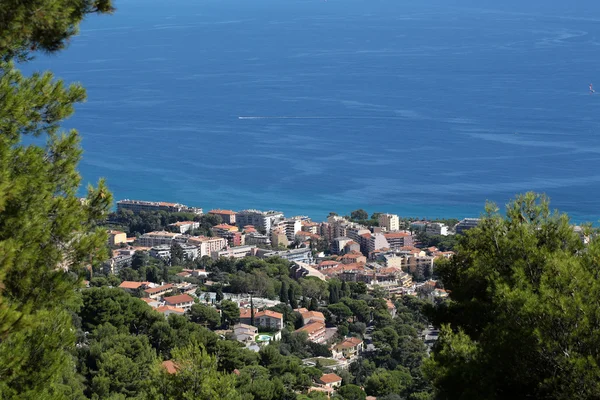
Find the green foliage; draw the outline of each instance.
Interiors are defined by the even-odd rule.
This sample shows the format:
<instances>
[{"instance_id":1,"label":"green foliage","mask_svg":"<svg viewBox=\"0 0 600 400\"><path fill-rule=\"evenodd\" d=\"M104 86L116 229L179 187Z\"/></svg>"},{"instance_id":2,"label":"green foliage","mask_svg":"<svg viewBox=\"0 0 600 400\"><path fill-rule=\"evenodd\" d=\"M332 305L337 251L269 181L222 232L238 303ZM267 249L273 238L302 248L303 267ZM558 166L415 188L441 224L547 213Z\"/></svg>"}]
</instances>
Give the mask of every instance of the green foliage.
<instances>
[{"instance_id":1,"label":"green foliage","mask_svg":"<svg viewBox=\"0 0 600 400\"><path fill-rule=\"evenodd\" d=\"M437 247L441 251L453 251L458 244L459 236L455 235L448 235L446 236L429 234L419 230L415 236L417 240L422 248L427 247Z\"/></svg>"},{"instance_id":2,"label":"green foliage","mask_svg":"<svg viewBox=\"0 0 600 400\"><path fill-rule=\"evenodd\" d=\"M238 305L234 302L230 300L223 300L220 304L221 316L223 325L226 327L232 326L238 322L240 318L240 311Z\"/></svg>"},{"instance_id":3,"label":"green foliage","mask_svg":"<svg viewBox=\"0 0 600 400\"><path fill-rule=\"evenodd\" d=\"M352 220L366 220L369 218L369 214L364 210L362 209L358 209L353 211L352 211L350 216Z\"/></svg>"},{"instance_id":4,"label":"green foliage","mask_svg":"<svg viewBox=\"0 0 600 400\"><path fill-rule=\"evenodd\" d=\"M188 315L191 321L197 323L206 327L212 330L216 328L220 325L221 321L221 317L215 308L200 304L193 304L191 308L188 312Z\"/></svg>"},{"instance_id":5,"label":"green foliage","mask_svg":"<svg viewBox=\"0 0 600 400\"><path fill-rule=\"evenodd\" d=\"M76 131L60 132L61 122L73 113L75 103L85 100L85 90L79 85L66 86L62 81L55 80L51 73L35 74L28 78L14 68L11 58L18 57L23 60L29 56L29 49L38 47L50 51L61 48L66 38L70 37L85 14L93 10L91 1L17 1L7 0L0 3L0 61L0 93L0 289L0 398L56 398L61 396L57 388L72 374L68 360L76 338L67 332L73 327L68 314L77 307L77 289L86 267L100 264L107 256L106 233L97 226L104 217L113 199L102 180L95 189L90 186L84 203L77 197L81 179L76 169L81 156L80 139ZM57 331L56 335L48 334L50 325ZM30 368L35 363L45 370Z\"/></svg>"},{"instance_id":6,"label":"green foliage","mask_svg":"<svg viewBox=\"0 0 600 400\"><path fill-rule=\"evenodd\" d=\"M402 367L399 367L395 370L377 370L365 381L365 390L367 394L378 397L393 394L401 395L409 388L412 382L412 378L408 370Z\"/></svg>"},{"instance_id":7,"label":"green foliage","mask_svg":"<svg viewBox=\"0 0 600 400\"><path fill-rule=\"evenodd\" d=\"M308 278L303 278L299 280L302 291L302 295L311 299L315 299L318 303L329 298L328 284L324 281L314 277L310 277Z\"/></svg>"},{"instance_id":8,"label":"green foliage","mask_svg":"<svg viewBox=\"0 0 600 400\"><path fill-rule=\"evenodd\" d=\"M439 266L439 273L445 287L451 292L450 300L438 306L434 315L437 323L445 324L433 356L427 363L427 375L431 378L440 398L479 398L518 397L562 399L573 398L594 398L600 396L600 372L598 351L600 340L596 316L600 314L596 299L600 291L598 276L598 260L600 256L600 242L595 235L585 250L580 238L569 224L568 216L551 212L546 197L527 192L507 205L506 216L499 215L497 207L489 204L481 224L467 233L461 240L455 257Z\"/></svg>"},{"instance_id":9,"label":"green foliage","mask_svg":"<svg viewBox=\"0 0 600 400\"><path fill-rule=\"evenodd\" d=\"M85 364L82 368L87 384L89 397L97 399L107 398L111 395L120 394L126 397L133 397L139 393L150 376L150 368L155 360L156 356L146 336L133 336L126 333L118 333L117 329L109 324L97 328L93 335L93 339L89 347L82 349L82 358L85 359Z\"/></svg>"},{"instance_id":10,"label":"green foliage","mask_svg":"<svg viewBox=\"0 0 600 400\"><path fill-rule=\"evenodd\" d=\"M350 384L340 387L337 391L337 395L339 396L344 400L366 400L366 394L359 386Z\"/></svg>"},{"instance_id":11,"label":"green foliage","mask_svg":"<svg viewBox=\"0 0 600 400\"><path fill-rule=\"evenodd\" d=\"M336 318L337 323L344 321L345 321L353 315L351 309L346 305L342 303L338 303L334 304L330 304L327 308L329 312L333 314Z\"/></svg>"},{"instance_id":12,"label":"green foliage","mask_svg":"<svg viewBox=\"0 0 600 400\"><path fill-rule=\"evenodd\" d=\"M154 376L154 384L149 386L146 390L148 397L153 399L176 400L182 399L191 400L237 400L242 398L235 387L236 379L234 375L218 372L216 357L209 355L202 346L196 343L191 343L184 347L173 350L172 360L176 366L177 372L173 374L167 373L165 369L159 366L155 367Z\"/></svg>"},{"instance_id":13,"label":"green foliage","mask_svg":"<svg viewBox=\"0 0 600 400\"><path fill-rule=\"evenodd\" d=\"M113 11L111 0L86 0L82 1L58 0L30 0L26 1L4 0L0 4L0 54L4 60L14 57L23 60L31 57L30 51L39 50L46 52L52 52L63 49L69 38L78 33L78 25L88 13L108 13Z\"/></svg>"}]
</instances>

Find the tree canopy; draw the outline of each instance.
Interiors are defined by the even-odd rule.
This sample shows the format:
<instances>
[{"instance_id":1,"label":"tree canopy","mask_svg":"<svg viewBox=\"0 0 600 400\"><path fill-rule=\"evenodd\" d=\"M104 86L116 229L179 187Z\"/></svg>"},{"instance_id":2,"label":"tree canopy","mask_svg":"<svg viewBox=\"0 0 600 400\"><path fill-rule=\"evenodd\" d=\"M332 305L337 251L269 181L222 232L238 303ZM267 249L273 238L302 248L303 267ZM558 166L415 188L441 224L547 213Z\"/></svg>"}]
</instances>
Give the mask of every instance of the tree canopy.
<instances>
[{"instance_id":1,"label":"tree canopy","mask_svg":"<svg viewBox=\"0 0 600 400\"><path fill-rule=\"evenodd\" d=\"M81 156L80 139L76 131L60 132L60 123L73 113L75 103L85 100L85 90L79 85L66 85L48 72L25 76L15 68L14 61L24 61L32 57L34 49L52 52L64 47L86 14L94 12L111 12L111 1L33 0L22 1L8 0L0 2L0 398L64 398L66 390L75 395L78 385L64 385L74 370L71 351L74 347L75 337L72 327L72 313L76 308L82 270L98 264L107 254L105 250L106 234L98 225L103 220L113 198L102 180L95 189L90 187L84 201L78 198L81 179L76 169Z\"/></svg>"},{"instance_id":2,"label":"tree canopy","mask_svg":"<svg viewBox=\"0 0 600 400\"><path fill-rule=\"evenodd\" d=\"M595 234L585 248L581 236L574 231L567 216L550 210L548 199L544 196L528 193L518 197L507 206L504 217L493 204L488 204L485 215L478 227L471 230L460 240L455 257L439 265L437 271L450 295L450 300L438 306L434 313L435 322L444 325L433 356L427 363L426 370L441 399L547 398L556 399L600 397L600 329L600 307L595 300L600 292L599 268L600 242Z\"/></svg>"}]
</instances>

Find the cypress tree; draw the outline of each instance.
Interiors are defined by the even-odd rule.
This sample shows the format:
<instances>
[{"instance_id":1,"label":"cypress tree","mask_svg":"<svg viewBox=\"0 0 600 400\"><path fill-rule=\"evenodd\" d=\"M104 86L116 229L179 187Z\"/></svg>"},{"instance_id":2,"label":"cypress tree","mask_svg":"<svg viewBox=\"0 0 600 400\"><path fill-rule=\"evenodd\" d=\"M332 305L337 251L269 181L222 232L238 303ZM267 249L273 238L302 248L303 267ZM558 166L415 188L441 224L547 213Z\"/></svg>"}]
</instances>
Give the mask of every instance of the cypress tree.
<instances>
[{"instance_id":1,"label":"cypress tree","mask_svg":"<svg viewBox=\"0 0 600 400\"><path fill-rule=\"evenodd\" d=\"M286 282L284 281L283 281L281 286L280 293L280 301L285 304L288 304L288 286Z\"/></svg>"},{"instance_id":2,"label":"cypress tree","mask_svg":"<svg viewBox=\"0 0 600 400\"><path fill-rule=\"evenodd\" d=\"M289 305L294 309L298 308L298 306L295 294L293 290L293 287L289 287L288 292Z\"/></svg>"}]
</instances>

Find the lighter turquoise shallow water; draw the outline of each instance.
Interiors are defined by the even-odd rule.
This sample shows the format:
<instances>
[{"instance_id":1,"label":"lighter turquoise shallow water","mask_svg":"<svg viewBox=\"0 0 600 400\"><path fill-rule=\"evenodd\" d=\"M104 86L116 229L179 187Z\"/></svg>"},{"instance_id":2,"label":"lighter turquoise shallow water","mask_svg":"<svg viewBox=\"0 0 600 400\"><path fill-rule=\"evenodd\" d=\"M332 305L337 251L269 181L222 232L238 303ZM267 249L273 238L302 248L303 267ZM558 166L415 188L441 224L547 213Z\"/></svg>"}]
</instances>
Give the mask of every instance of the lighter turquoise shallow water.
<instances>
[{"instance_id":1,"label":"lighter turquoise shallow water","mask_svg":"<svg viewBox=\"0 0 600 400\"><path fill-rule=\"evenodd\" d=\"M530 190L548 192L554 205L580 219L599 219L600 163L599 95L588 95L587 84L595 81L600 89L600 5L590 0L578 1L576 5L536 0L526 3L459 0L455 2L425 0L417 2L393 0L242 0L165 2L132 0L117 2L118 12L112 17L90 18L67 52L41 59L26 68L50 68L69 81L81 81L88 89L89 99L65 125L78 128L84 137L85 154L81 169L87 182L105 175L117 198L164 199L208 208L273 208L323 219L329 211L347 212L356 208L420 216L471 216L479 214L486 198L504 203L515 193ZM239 116L304 117L238 119Z\"/></svg>"}]
</instances>

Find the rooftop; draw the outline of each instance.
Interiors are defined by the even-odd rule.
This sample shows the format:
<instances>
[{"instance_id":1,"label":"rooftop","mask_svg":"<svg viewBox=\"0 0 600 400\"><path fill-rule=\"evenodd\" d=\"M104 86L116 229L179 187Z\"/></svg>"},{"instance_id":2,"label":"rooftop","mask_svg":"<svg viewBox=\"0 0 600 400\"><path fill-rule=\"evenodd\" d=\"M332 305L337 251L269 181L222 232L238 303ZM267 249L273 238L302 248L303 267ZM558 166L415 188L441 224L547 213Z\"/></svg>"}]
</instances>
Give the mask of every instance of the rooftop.
<instances>
[{"instance_id":1,"label":"rooftop","mask_svg":"<svg viewBox=\"0 0 600 400\"><path fill-rule=\"evenodd\" d=\"M176 307L167 305L165 305L157 308L156 310L161 313L164 313L168 311L180 313L182 314L185 313L185 310L181 308Z\"/></svg>"},{"instance_id":2,"label":"rooftop","mask_svg":"<svg viewBox=\"0 0 600 400\"><path fill-rule=\"evenodd\" d=\"M337 350L340 350L354 347L364 342L360 339L355 337L346 338L346 339L333 347Z\"/></svg>"},{"instance_id":3,"label":"rooftop","mask_svg":"<svg viewBox=\"0 0 600 400\"><path fill-rule=\"evenodd\" d=\"M323 329L325 329L325 324L322 322L316 321L318 322L313 322L306 325L296 330L295 332L305 332L309 334L309 335Z\"/></svg>"},{"instance_id":4,"label":"rooftop","mask_svg":"<svg viewBox=\"0 0 600 400\"><path fill-rule=\"evenodd\" d=\"M328 373L330 374L325 374L320 377L319 380L324 383L327 384L339 382L343 381L342 380L342 378L334 373Z\"/></svg>"},{"instance_id":5,"label":"rooftop","mask_svg":"<svg viewBox=\"0 0 600 400\"><path fill-rule=\"evenodd\" d=\"M214 214L231 215L235 215L236 213L235 211L229 210L214 209L209 211L209 214Z\"/></svg>"},{"instance_id":6,"label":"rooftop","mask_svg":"<svg viewBox=\"0 0 600 400\"><path fill-rule=\"evenodd\" d=\"M143 284L142 282L124 281L119 285L120 288L127 289L136 289L140 288Z\"/></svg>"},{"instance_id":7,"label":"rooftop","mask_svg":"<svg viewBox=\"0 0 600 400\"><path fill-rule=\"evenodd\" d=\"M193 302L193 298L190 295L186 294L183 294L179 295L167 297L163 298L164 301L172 304L176 304Z\"/></svg>"},{"instance_id":8,"label":"rooftop","mask_svg":"<svg viewBox=\"0 0 600 400\"><path fill-rule=\"evenodd\" d=\"M145 291L146 294L150 295L162 292L167 290L173 288L173 285L171 284L167 284L159 287L147 289Z\"/></svg>"}]
</instances>

